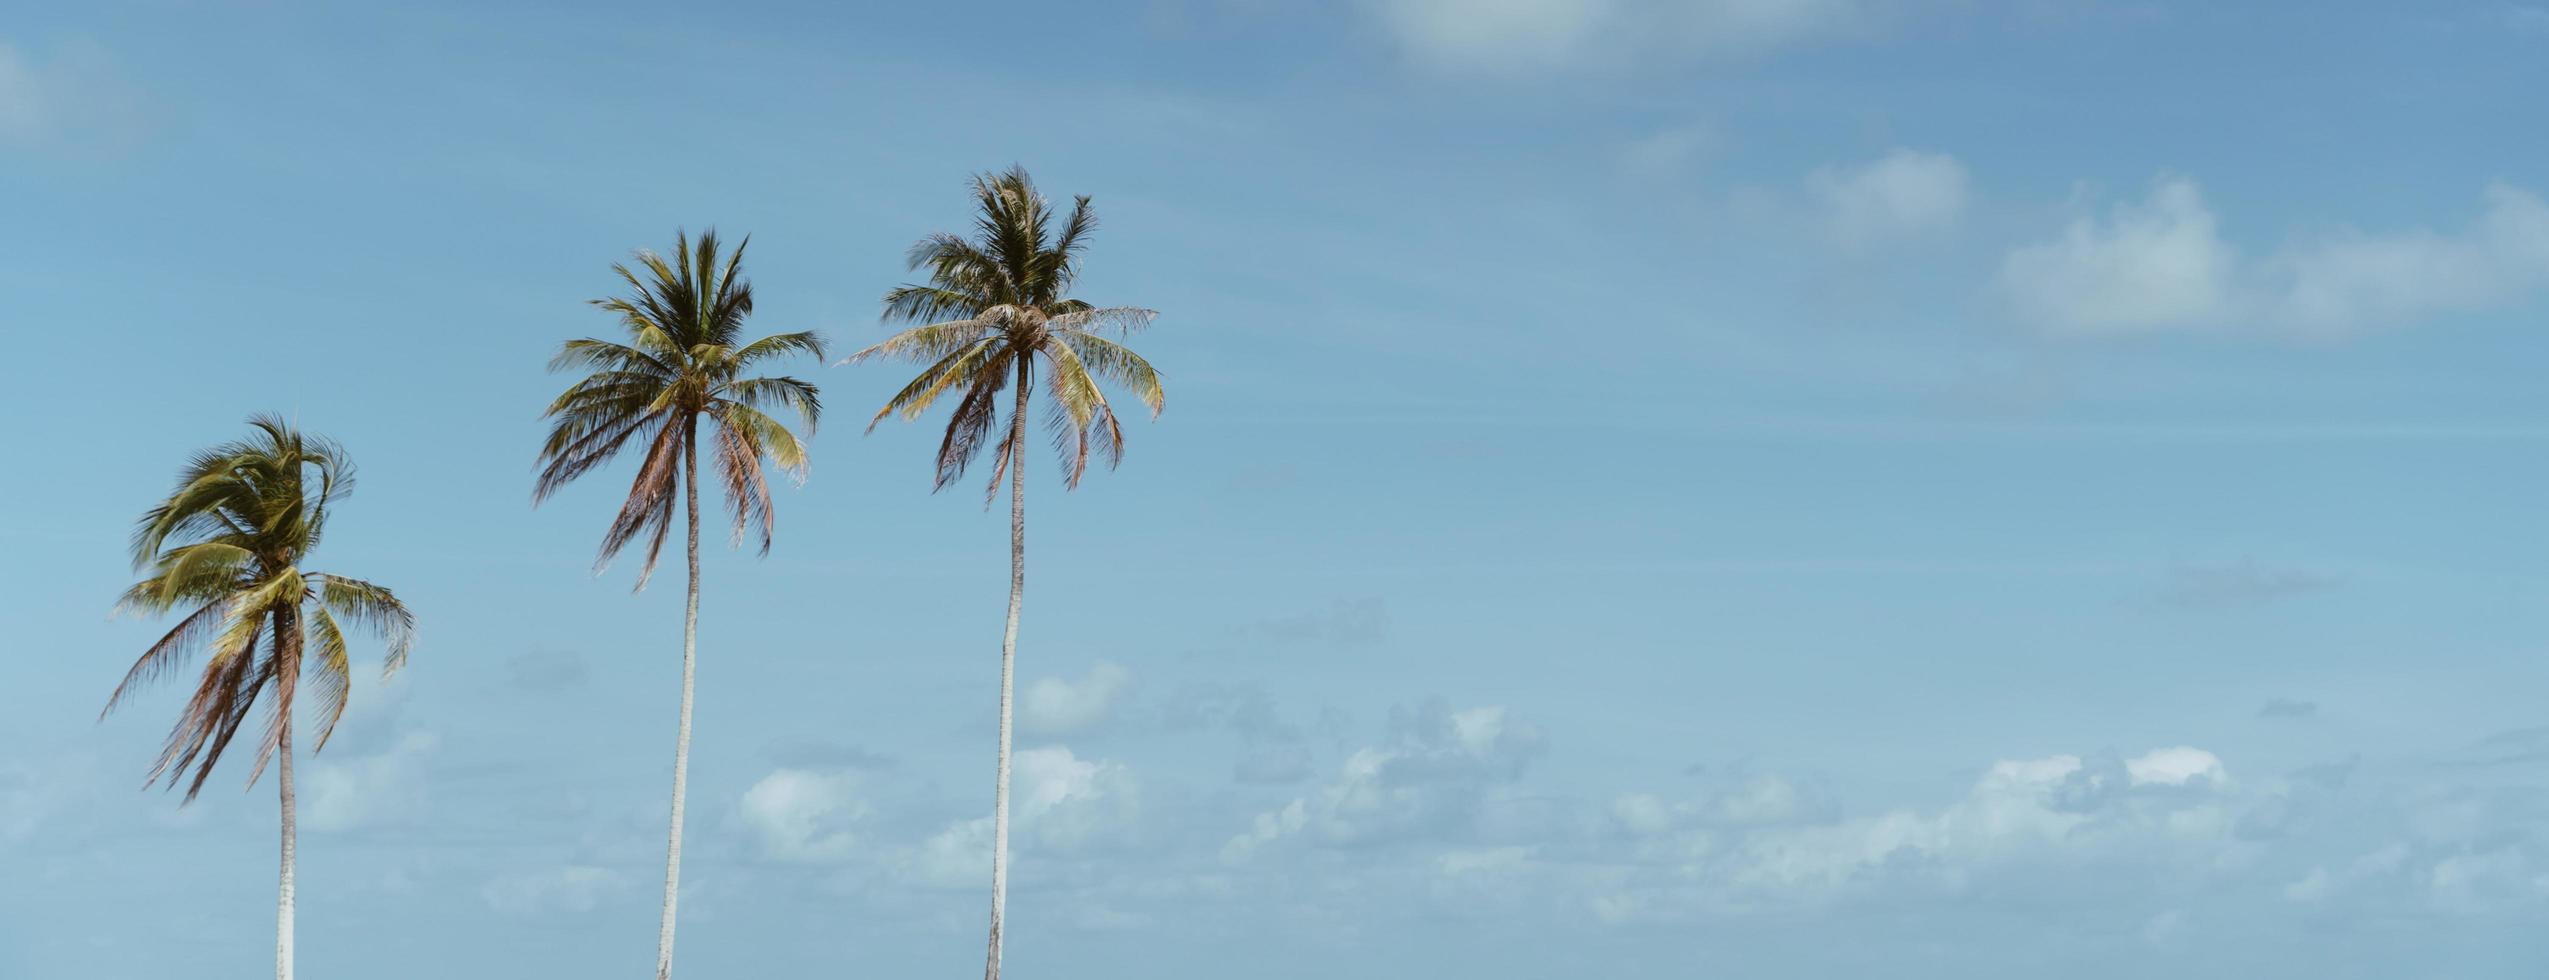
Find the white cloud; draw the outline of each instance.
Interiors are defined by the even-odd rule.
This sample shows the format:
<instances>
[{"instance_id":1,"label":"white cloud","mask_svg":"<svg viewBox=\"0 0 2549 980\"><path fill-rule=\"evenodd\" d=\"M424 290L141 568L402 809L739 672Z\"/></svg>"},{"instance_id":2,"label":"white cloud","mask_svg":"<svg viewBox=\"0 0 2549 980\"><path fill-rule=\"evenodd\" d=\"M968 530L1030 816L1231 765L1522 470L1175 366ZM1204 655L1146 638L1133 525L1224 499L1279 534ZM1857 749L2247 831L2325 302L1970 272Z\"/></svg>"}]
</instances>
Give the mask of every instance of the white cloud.
<instances>
[{"instance_id":1,"label":"white cloud","mask_svg":"<svg viewBox=\"0 0 2549 980\"><path fill-rule=\"evenodd\" d=\"M1950 884L1996 869L2046 864L2061 865L2120 855L2155 858L2173 845L2211 846L2227 838L2233 813L2219 792L2228 782L2220 760L2202 749L2182 747L2157 750L2129 760L2088 760L2072 755L2001 761L1990 767L1960 800L1933 811L1902 809L1842 819L1821 818L1816 809L1791 805L1746 811L1723 802L1674 808L1636 795L1614 804L1613 819L1645 842L1639 845L1646 863L1683 866L1726 887L1729 900L1751 902L1809 900L1904 874ZM1788 790L1729 793L1730 800L1785 799ZM1753 826L1727 826L1721 821L1738 815L1756 818Z\"/></svg>"},{"instance_id":2,"label":"white cloud","mask_svg":"<svg viewBox=\"0 0 2549 980\"><path fill-rule=\"evenodd\" d=\"M921 883L944 889L972 888L987 883L989 879L993 821L986 817L952 823L925 840L920 846L904 856L902 863L908 876Z\"/></svg>"},{"instance_id":3,"label":"white cloud","mask_svg":"<svg viewBox=\"0 0 2549 980\"><path fill-rule=\"evenodd\" d=\"M1032 734L1069 735L1093 729L1105 721L1128 686L1129 673L1119 665L1102 661L1095 664L1084 677L1076 681L1052 677L1039 678L1028 685L1020 698L1019 718L1022 729Z\"/></svg>"},{"instance_id":4,"label":"white cloud","mask_svg":"<svg viewBox=\"0 0 2549 980\"><path fill-rule=\"evenodd\" d=\"M1823 167L1810 174L1805 182L1829 234L1845 244L1858 245L1933 231L1953 224L1963 213L1969 196L1968 175L1964 166L1951 155L1899 148L1870 163L1854 168Z\"/></svg>"},{"instance_id":5,"label":"white cloud","mask_svg":"<svg viewBox=\"0 0 2549 980\"><path fill-rule=\"evenodd\" d=\"M2505 3L2498 6L2496 19L2502 26L2518 32L2549 35L2549 8L2529 4Z\"/></svg>"},{"instance_id":6,"label":"white cloud","mask_svg":"<svg viewBox=\"0 0 2549 980\"><path fill-rule=\"evenodd\" d=\"M1729 828L1761 827L1795 822L1830 811L1830 807L1792 781L1776 775L1758 775L1745 780L1698 802L1671 803L1648 793L1628 793L1613 800L1609 813L1613 826L1633 838L1651 838L1694 827Z\"/></svg>"},{"instance_id":7,"label":"white cloud","mask_svg":"<svg viewBox=\"0 0 2549 980\"><path fill-rule=\"evenodd\" d=\"M1706 59L1749 56L1797 44L1856 33L1866 28L1878 5L1857 0L1366 0L1365 7L1409 56L1436 67L1470 70L1504 71L1615 66L1624 61L1643 58Z\"/></svg>"},{"instance_id":8,"label":"white cloud","mask_svg":"<svg viewBox=\"0 0 2549 980\"><path fill-rule=\"evenodd\" d=\"M1723 141L1715 131L1705 126L1683 125L1664 128L1644 135L1628 142L1620 150L1621 164L1632 173L1650 177L1683 177L1696 162L1718 150Z\"/></svg>"},{"instance_id":9,"label":"white cloud","mask_svg":"<svg viewBox=\"0 0 2549 980\"><path fill-rule=\"evenodd\" d=\"M2542 900L2549 899L2549 874L2537 869L2527 852L2520 847L2506 846L2480 852L2454 854L2440 858L2424 874L2433 905L2445 911L2468 914L2484 914L2508 907L2537 907Z\"/></svg>"},{"instance_id":10,"label":"white cloud","mask_svg":"<svg viewBox=\"0 0 2549 980\"><path fill-rule=\"evenodd\" d=\"M635 882L631 875L612 869L588 865L572 865L559 868L504 874L488 882L481 890L481 896L492 908L508 915L532 915L556 912L580 913L589 911L629 890Z\"/></svg>"},{"instance_id":11,"label":"white cloud","mask_svg":"<svg viewBox=\"0 0 2549 980\"><path fill-rule=\"evenodd\" d=\"M0 45L0 134L21 141L47 128L52 110L45 92L45 85L31 65L11 47Z\"/></svg>"},{"instance_id":12,"label":"white cloud","mask_svg":"<svg viewBox=\"0 0 2549 980\"><path fill-rule=\"evenodd\" d=\"M1511 783L1543 748L1544 739L1537 728L1514 721L1500 705L1454 711L1436 702L1418 710L1394 712L1392 738L1384 745L1363 748L1348 756L1337 776L1317 790L1257 816L1247 831L1231 839L1222 850L1225 861L1244 861L1259 849L1285 838L1303 835L1324 844L1350 844L1406 837L1461 837L1477 830L1482 808L1501 786Z\"/></svg>"},{"instance_id":13,"label":"white cloud","mask_svg":"<svg viewBox=\"0 0 2549 980\"><path fill-rule=\"evenodd\" d=\"M2222 316L2229 306L2237 255L2217 234L2216 222L2194 181L2173 177L2160 180L2142 204L2118 203L2102 222L2088 215L2075 219L2059 238L2015 249L2002 263L2001 281L2020 313L2060 333L2109 334L2201 322Z\"/></svg>"},{"instance_id":14,"label":"white cloud","mask_svg":"<svg viewBox=\"0 0 2549 980\"><path fill-rule=\"evenodd\" d=\"M1532 849L1520 846L1506 846L1493 848L1448 851L1436 857L1437 870L1447 875L1491 873L1511 870L1520 866L1532 857Z\"/></svg>"},{"instance_id":15,"label":"white cloud","mask_svg":"<svg viewBox=\"0 0 2549 980\"><path fill-rule=\"evenodd\" d=\"M870 810L858 793L855 779L847 774L798 769L779 769L759 780L742 796L739 811L743 823L755 834L767 855L784 860L814 862L841 860L851 855L859 840L854 827Z\"/></svg>"},{"instance_id":16,"label":"white cloud","mask_svg":"<svg viewBox=\"0 0 2549 980\"><path fill-rule=\"evenodd\" d=\"M1415 57L1443 64L1547 66L1568 62L1612 13L1613 3L1603 0L1377 0L1369 5L1382 23Z\"/></svg>"},{"instance_id":17,"label":"white cloud","mask_svg":"<svg viewBox=\"0 0 2549 980\"><path fill-rule=\"evenodd\" d=\"M2180 176L2157 180L2143 202L2118 202L2103 215L2077 216L2058 237L2017 248L2002 263L2000 284L2018 314L2050 333L2091 336L2222 328L2321 336L2403 324L2434 315L2479 311L2513 302L2549 284L2549 205L2527 191L2500 183L2486 188L2482 213L2465 228L2449 234L2420 229L2378 234L2347 230L2295 241L2262 256L2248 257L2222 237L2218 220L2193 181Z\"/></svg>"},{"instance_id":18,"label":"white cloud","mask_svg":"<svg viewBox=\"0 0 2549 980\"><path fill-rule=\"evenodd\" d=\"M1032 851L1063 853L1130 841L1139 815L1140 788L1125 765L1111 761L1082 759L1066 746L1055 745L1019 750L1012 759L1012 855ZM922 882L940 887L971 887L988 879L994 821L986 816L952 822L901 857L907 873Z\"/></svg>"},{"instance_id":19,"label":"white cloud","mask_svg":"<svg viewBox=\"0 0 2549 980\"><path fill-rule=\"evenodd\" d=\"M2183 786L2201 784L2217 784L2227 779L2222 764L2215 755L2202 749L2181 746L2156 750L2127 762L2126 767L2133 785Z\"/></svg>"},{"instance_id":20,"label":"white cloud","mask_svg":"<svg viewBox=\"0 0 2549 980\"><path fill-rule=\"evenodd\" d=\"M440 742L432 732L409 731L378 752L350 757L322 756L312 764L299 789L299 822L303 828L320 832L339 832L406 821L416 817L423 801L424 766Z\"/></svg>"},{"instance_id":21,"label":"white cloud","mask_svg":"<svg viewBox=\"0 0 2549 980\"><path fill-rule=\"evenodd\" d=\"M2382 236L2348 230L2271 257L2263 264L2277 318L2307 329L2336 330L2400 322L2431 314L2484 309L2549 284L2549 206L2532 193L2497 183L2485 189L2485 209L2475 223L2453 235L2420 230Z\"/></svg>"},{"instance_id":22,"label":"white cloud","mask_svg":"<svg viewBox=\"0 0 2549 980\"><path fill-rule=\"evenodd\" d=\"M1125 766L1111 761L1081 759L1065 746L1055 745L1018 752L1014 761L1014 796L1019 832L1031 834L1044 847L1060 850L1075 849L1100 840L1112 832L1129 828L1138 808L1138 788Z\"/></svg>"}]
</instances>

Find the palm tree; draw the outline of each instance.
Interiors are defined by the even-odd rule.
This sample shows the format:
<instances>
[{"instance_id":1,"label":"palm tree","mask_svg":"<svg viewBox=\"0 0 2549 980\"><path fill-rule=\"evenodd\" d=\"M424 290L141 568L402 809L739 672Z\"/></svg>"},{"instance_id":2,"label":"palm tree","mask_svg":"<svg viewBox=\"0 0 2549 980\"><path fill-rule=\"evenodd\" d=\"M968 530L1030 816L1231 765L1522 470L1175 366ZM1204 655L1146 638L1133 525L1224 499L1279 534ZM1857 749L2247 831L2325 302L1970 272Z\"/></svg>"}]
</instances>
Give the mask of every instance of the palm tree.
<instances>
[{"instance_id":1,"label":"palm tree","mask_svg":"<svg viewBox=\"0 0 2549 980\"><path fill-rule=\"evenodd\" d=\"M671 976L692 713L699 593L699 501L697 465L702 417L713 423L717 473L732 519L732 543L739 546L756 523L763 555L770 549L775 521L764 460L803 482L807 452L788 428L764 410L783 409L799 414L811 434L821 414L817 387L792 377L746 377L744 371L764 361L800 352L822 359L825 347L815 332L779 334L744 343L740 332L753 307L752 289L739 270L748 238L721 261L713 229L693 242L679 234L672 261L645 249L634 254L646 277L619 263L612 268L630 287L630 295L591 301L620 320L627 343L588 338L564 343L549 368L589 370L543 413L551 423L534 492L534 506L578 477L604 464L634 442L646 446L642 464L617 517L605 533L596 566L597 573L638 536L649 538L636 590L644 589L671 525L676 497L687 503L688 586L665 886L659 934L657 980Z\"/></svg>"},{"instance_id":2,"label":"palm tree","mask_svg":"<svg viewBox=\"0 0 2549 980\"><path fill-rule=\"evenodd\" d=\"M916 420L943 394L962 389L937 455L934 490L958 480L989 439L999 414L998 396L1014 382L1014 402L998 446L985 504L997 496L1003 473L1009 477L1011 502L1010 594L1002 645L992 866L992 905L985 978L999 980L1006 887L1014 659L1024 576L1024 450L1030 394L1040 362L1050 395L1047 424L1062 459L1066 488L1076 487L1094 449L1111 467L1122 460L1122 431L1097 381L1128 389L1158 416L1164 398L1158 375L1145 360L1115 340L1149 324L1156 312L1134 307L1099 307L1068 296L1078 271L1078 257L1096 223L1088 196L1080 196L1056 233L1053 212L1021 167L1001 173L978 175L971 184L978 211L972 239L941 232L918 241L906 255L909 269L927 272L927 284L898 286L883 299L887 322L920 323L850 357L844 363L886 356L928 365L877 413L868 431L890 414Z\"/></svg>"},{"instance_id":3,"label":"palm tree","mask_svg":"<svg viewBox=\"0 0 2549 980\"><path fill-rule=\"evenodd\" d=\"M193 767L184 800L191 803L261 694L271 691L264 732L248 782L253 787L271 759L278 766L281 833L276 976L288 980L293 976L296 852L293 724L303 669L312 670L319 732L313 754L323 748L343 713L350 684L348 648L339 619L375 632L386 644L385 675L404 665L414 637L414 618L389 589L360 580L300 567L321 538L330 505L351 492L354 468L342 448L269 414L250 418L255 435L198 454L182 469L174 491L139 520L130 544L134 565L147 574L122 595L117 610L142 615L189 609L177 625L144 652L112 694L101 717L140 685L180 668L199 650L211 651L202 676L146 781L174 786ZM305 657L305 632L316 639L315 658Z\"/></svg>"}]
</instances>

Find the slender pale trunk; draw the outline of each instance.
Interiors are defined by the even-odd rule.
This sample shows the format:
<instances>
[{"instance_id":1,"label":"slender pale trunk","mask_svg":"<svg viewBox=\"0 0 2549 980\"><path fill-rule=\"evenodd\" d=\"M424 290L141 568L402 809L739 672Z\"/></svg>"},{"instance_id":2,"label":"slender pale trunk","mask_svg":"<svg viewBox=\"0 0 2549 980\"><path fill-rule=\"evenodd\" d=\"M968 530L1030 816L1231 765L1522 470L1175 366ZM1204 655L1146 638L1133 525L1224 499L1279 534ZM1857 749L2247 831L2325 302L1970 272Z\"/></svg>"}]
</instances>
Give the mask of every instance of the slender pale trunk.
<instances>
[{"instance_id":1,"label":"slender pale trunk","mask_svg":"<svg viewBox=\"0 0 2549 980\"><path fill-rule=\"evenodd\" d=\"M985 980L999 980L1002 961L1010 806L1014 658L1024 581L1024 529L1023 476L1025 421L1028 410L1031 375L1026 361L1020 362L1014 411L1007 446L1007 464L1011 480L1011 575L1009 600L1002 646L998 731L998 751L992 860L993 893Z\"/></svg>"},{"instance_id":2,"label":"slender pale trunk","mask_svg":"<svg viewBox=\"0 0 2549 980\"><path fill-rule=\"evenodd\" d=\"M669 980L673 954L681 859L688 759L692 730L696 635L699 603L699 511L696 472L696 418L685 421L684 448L685 495L687 503L687 546L688 584L678 730L674 762L667 864L659 937L657 980Z\"/></svg>"},{"instance_id":3,"label":"slender pale trunk","mask_svg":"<svg viewBox=\"0 0 2549 980\"><path fill-rule=\"evenodd\" d=\"M279 892L277 921L276 974L278 980L292 980L294 975L297 844L297 800L294 779L293 719L300 661L301 639L296 609L286 608L274 613L277 645L277 688L279 723L278 761L280 824Z\"/></svg>"}]
</instances>

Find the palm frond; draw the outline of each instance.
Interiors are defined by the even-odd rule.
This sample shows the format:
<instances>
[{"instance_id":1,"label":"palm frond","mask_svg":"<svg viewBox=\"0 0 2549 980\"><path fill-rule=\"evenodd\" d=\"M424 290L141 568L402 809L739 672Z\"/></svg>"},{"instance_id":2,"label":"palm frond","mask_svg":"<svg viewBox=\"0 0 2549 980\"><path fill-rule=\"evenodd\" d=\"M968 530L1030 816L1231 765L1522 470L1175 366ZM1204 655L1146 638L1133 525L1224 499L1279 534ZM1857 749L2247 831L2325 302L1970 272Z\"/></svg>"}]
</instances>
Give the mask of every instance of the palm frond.
<instances>
[{"instance_id":1,"label":"palm frond","mask_svg":"<svg viewBox=\"0 0 2549 980\"><path fill-rule=\"evenodd\" d=\"M313 669L311 675L313 707L317 720L317 739L311 750L313 754L323 750L344 713L351 684L349 654L343 633L325 605L313 605L308 614L309 632L314 647L303 655Z\"/></svg>"},{"instance_id":2,"label":"palm frond","mask_svg":"<svg viewBox=\"0 0 2549 980\"><path fill-rule=\"evenodd\" d=\"M208 602L187 616L143 653L116 687L99 715L101 719L114 710L131 691L183 666L186 659L224 624L229 608L227 602Z\"/></svg>"},{"instance_id":3,"label":"palm frond","mask_svg":"<svg viewBox=\"0 0 2549 980\"><path fill-rule=\"evenodd\" d=\"M733 366L739 370L766 359L796 353L809 355L819 362L827 357L827 346L818 333L811 331L769 335L738 349L732 357Z\"/></svg>"},{"instance_id":4,"label":"palm frond","mask_svg":"<svg viewBox=\"0 0 2549 980\"><path fill-rule=\"evenodd\" d=\"M998 417L997 398L1007 385L1007 371L983 371L967 379L968 390L958 404L942 438L933 490L942 489L961 477L971 461L980 451Z\"/></svg>"},{"instance_id":5,"label":"palm frond","mask_svg":"<svg viewBox=\"0 0 2549 980\"><path fill-rule=\"evenodd\" d=\"M208 662L202 681L174 724L145 785L166 779L171 789L184 775L200 756L201 760L184 798L190 802L197 794L261 689L261 679L256 676L255 649L259 641L262 618L250 616L244 641L218 646Z\"/></svg>"},{"instance_id":6,"label":"palm frond","mask_svg":"<svg viewBox=\"0 0 2549 980\"><path fill-rule=\"evenodd\" d=\"M1155 321L1158 315L1157 310L1135 307L1118 307L1096 308L1073 300L1080 308L1052 316L1048 324L1051 329L1058 331L1095 333L1101 331L1113 332L1118 336L1128 336L1139 331Z\"/></svg>"},{"instance_id":7,"label":"palm frond","mask_svg":"<svg viewBox=\"0 0 2549 980\"><path fill-rule=\"evenodd\" d=\"M804 420L810 435L817 430L822 411L819 388L813 384L793 377L782 376L746 379L731 382L724 386L722 399L760 410L781 408L792 412Z\"/></svg>"},{"instance_id":8,"label":"palm frond","mask_svg":"<svg viewBox=\"0 0 2549 980\"><path fill-rule=\"evenodd\" d=\"M901 331L876 344L852 354L839 363L849 364L880 358L889 358L925 362L936 360L976 343L997 332L995 324L979 318L970 316L966 319L935 322Z\"/></svg>"},{"instance_id":9,"label":"palm frond","mask_svg":"<svg viewBox=\"0 0 2549 980\"><path fill-rule=\"evenodd\" d=\"M384 643L384 676L395 672L405 665L416 638L416 618L390 589L365 581L331 573L314 575L319 584L316 594L320 610L342 618L353 626L370 631Z\"/></svg>"},{"instance_id":10,"label":"palm frond","mask_svg":"<svg viewBox=\"0 0 2549 980\"><path fill-rule=\"evenodd\" d=\"M867 431L871 432L888 415L899 413L907 420L917 418L951 387L974 382L978 377L1002 372L1008 360L1007 349L995 339L986 338L948 354L932 365L890 398L869 423Z\"/></svg>"},{"instance_id":11,"label":"palm frond","mask_svg":"<svg viewBox=\"0 0 2549 980\"><path fill-rule=\"evenodd\" d=\"M563 342L560 351L549 361L548 370L553 372L577 369L642 376L662 380L676 374L676 369L655 354L626 345L593 338L580 338Z\"/></svg>"},{"instance_id":12,"label":"palm frond","mask_svg":"<svg viewBox=\"0 0 2549 980\"><path fill-rule=\"evenodd\" d=\"M1102 381L1130 391L1151 410L1155 419L1164 407L1164 389L1159 375L1145 359L1125 346L1094 334L1084 333L1057 334L1058 344L1071 350L1090 373Z\"/></svg>"},{"instance_id":13,"label":"palm frond","mask_svg":"<svg viewBox=\"0 0 2549 980\"><path fill-rule=\"evenodd\" d=\"M936 283L931 285L905 284L890 290L883 299L882 322L926 323L968 320L979 311L998 302L969 275L951 272L935 276Z\"/></svg>"},{"instance_id":14,"label":"palm frond","mask_svg":"<svg viewBox=\"0 0 2549 980\"><path fill-rule=\"evenodd\" d=\"M163 612L188 600L207 601L229 597L252 574L258 559L255 553L232 540L215 539L167 549L155 563L154 573L127 592L119 602L116 611L140 614Z\"/></svg>"},{"instance_id":15,"label":"palm frond","mask_svg":"<svg viewBox=\"0 0 2549 980\"><path fill-rule=\"evenodd\" d=\"M606 532L594 567L597 574L605 569L623 547L642 534L652 535L634 591L642 591L651 574L672 519L673 506L678 497L678 485L685 428L690 423L662 425L658 430L620 512Z\"/></svg>"},{"instance_id":16,"label":"palm frond","mask_svg":"<svg viewBox=\"0 0 2549 980\"><path fill-rule=\"evenodd\" d=\"M535 506L577 478L614 458L633 436L644 434L669 422L669 413L646 412L641 405L635 413L609 415L591 420L562 421L550 436L553 442L571 437L571 441L543 451L543 467L535 482L533 501Z\"/></svg>"},{"instance_id":17,"label":"palm frond","mask_svg":"<svg viewBox=\"0 0 2549 980\"><path fill-rule=\"evenodd\" d=\"M775 518L767 480L762 464L764 448L752 426L739 418L746 413L758 414L743 406L728 404L718 416L716 461L724 494L732 519L730 546L740 546L749 528L757 522L761 528L760 552L766 556L772 544Z\"/></svg>"},{"instance_id":18,"label":"palm frond","mask_svg":"<svg viewBox=\"0 0 2549 980\"><path fill-rule=\"evenodd\" d=\"M1033 274L1034 279L1048 288L1051 295L1057 297L1067 292L1076 279L1079 254L1086 248L1086 238L1095 229L1097 221L1088 195L1077 195L1074 200L1073 210L1050 249L1042 251L1036 258Z\"/></svg>"}]
</instances>

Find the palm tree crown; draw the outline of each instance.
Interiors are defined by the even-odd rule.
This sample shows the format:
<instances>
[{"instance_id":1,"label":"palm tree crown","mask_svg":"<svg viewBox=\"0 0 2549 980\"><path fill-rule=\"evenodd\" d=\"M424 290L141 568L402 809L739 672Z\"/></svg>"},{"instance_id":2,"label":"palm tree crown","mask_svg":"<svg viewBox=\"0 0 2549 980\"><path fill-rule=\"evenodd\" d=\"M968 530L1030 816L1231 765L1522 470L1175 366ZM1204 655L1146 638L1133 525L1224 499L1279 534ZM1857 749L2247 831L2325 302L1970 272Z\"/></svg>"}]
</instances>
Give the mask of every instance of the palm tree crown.
<instances>
[{"instance_id":1,"label":"palm tree crown","mask_svg":"<svg viewBox=\"0 0 2549 980\"><path fill-rule=\"evenodd\" d=\"M684 466L692 465L701 416L713 422L717 471L733 520L733 541L739 545L757 523L763 553L770 547L775 522L764 460L802 481L808 457L797 437L767 411L779 407L798 413L811 433L821 414L817 386L793 377L745 377L747 369L773 358L802 351L821 359L826 348L815 332L777 334L744 344L740 330L753 308L752 285L738 274L748 238L720 263L718 239L712 229L693 243L683 234L670 261L648 250L636 254L644 279L623 263L612 268L632 289L631 295L591 301L619 318L627 343L591 338L567 341L550 364L552 370L591 370L555 400L544 415L552 421L533 498L536 504L638 440L648 448L626 501L604 537L596 567L607 564L629 541L647 535L646 562L636 587L643 588L670 529Z\"/></svg>"},{"instance_id":2,"label":"palm tree crown","mask_svg":"<svg viewBox=\"0 0 2549 980\"><path fill-rule=\"evenodd\" d=\"M1067 486L1076 486L1094 450L1111 466L1122 460L1121 426L1097 382L1103 381L1129 390L1157 416L1165 398L1158 374L1147 361L1115 340L1147 325L1157 313L1137 307L1098 307L1067 295L1078 276L1078 258L1097 222L1088 197L1080 195L1056 232L1053 211L1022 168L975 177L972 189L979 210L973 238L938 232L917 242L906 256L910 269L927 273L927 283L898 286L884 298L886 320L921 324L851 356L849 362L889 356L928 365L877 413L869 429L891 414L915 420L948 391L962 390L937 457L936 489L956 481L984 447L999 418L998 397L1011 382L1030 386L1041 363L1051 397L1046 423L1063 464ZM1002 473L1022 448L1012 444L1021 426L1012 424L1000 444L987 495L996 495Z\"/></svg>"},{"instance_id":3,"label":"palm tree crown","mask_svg":"<svg viewBox=\"0 0 2549 980\"><path fill-rule=\"evenodd\" d=\"M403 666L414 638L414 618L389 589L353 578L300 567L321 539L331 504L350 493L354 469L341 446L300 431L276 416L251 417L254 436L197 454L185 465L171 494L139 520L130 545L135 566L148 574L123 594L117 608L142 615L189 609L184 618L140 657L106 704L110 712L136 687L179 668L199 650L211 651L203 674L150 774L172 787L194 767L185 799L192 800L261 695L272 687L265 732L248 783L254 784L286 737L302 672L311 670L319 720L318 747L323 748L344 709L351 678L343 622L375 631L387 644L386 673ZM304 656L301 634L304 621L316 647Z\"/></svg>"}]
</instances>

